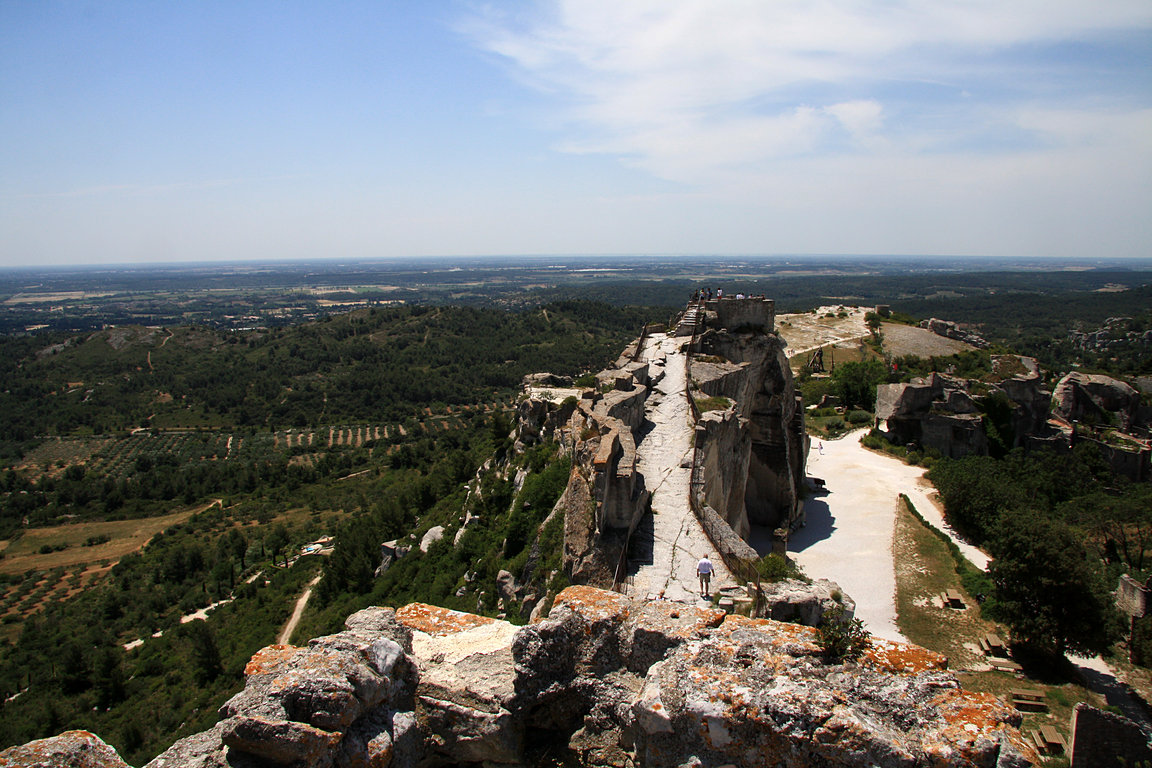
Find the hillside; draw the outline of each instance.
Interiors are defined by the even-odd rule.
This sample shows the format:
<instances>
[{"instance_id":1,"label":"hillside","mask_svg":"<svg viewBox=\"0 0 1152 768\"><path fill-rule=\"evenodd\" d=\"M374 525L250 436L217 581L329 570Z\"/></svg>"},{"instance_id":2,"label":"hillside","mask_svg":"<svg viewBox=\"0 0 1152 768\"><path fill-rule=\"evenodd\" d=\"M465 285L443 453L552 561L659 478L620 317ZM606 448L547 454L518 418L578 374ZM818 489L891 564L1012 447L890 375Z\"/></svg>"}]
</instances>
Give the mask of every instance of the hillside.
<instances>
[{"instance_id":1,"label":"hillside","mask_svg":"<svg viewBox=\"0 0 1152 768\"><path fill-rule=\"evenodd\" d=\"M504 443L515 386L526 372L544 367L572 374L601 367L644 322L645 310L607 312L593 304L569 301L524 314L453 307L368 309L286 329L229 333L201 327L115 328L79 335L0 338L0 433L6 437L0 487L0 614L3 618L0 652L0 743L8 745L78 726L98 731L138 765L182 735L196 731L240 684L243 665L256 649L274 640L297 598L325 561L301 547L373 519L371 546L414 530L418 521L462 508L462 485ZM347 573L343 550L330 554L332 574ZM211 605L210 621L187 620ZM343 593L347 585L323 594L325 601Z\"/></svg>"}]
</instances>

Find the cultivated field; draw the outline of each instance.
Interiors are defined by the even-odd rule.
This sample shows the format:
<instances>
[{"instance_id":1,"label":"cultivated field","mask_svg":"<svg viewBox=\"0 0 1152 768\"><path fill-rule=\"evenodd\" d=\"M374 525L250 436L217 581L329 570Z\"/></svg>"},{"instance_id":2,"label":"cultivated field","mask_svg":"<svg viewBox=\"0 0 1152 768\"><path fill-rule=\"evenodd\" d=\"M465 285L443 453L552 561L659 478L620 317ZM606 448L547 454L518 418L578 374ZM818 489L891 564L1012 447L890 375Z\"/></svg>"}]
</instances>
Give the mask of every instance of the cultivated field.
<instances>
[{"instance_id":1,"label":"cultivated field","mask_svg":"<svg viewBox=\"0 0 1152 768\"><path fill-rule=\"evenodd\" d=\"M171 526L183 522L196 513L202 511L219 502L208 504L158 517L106 522L91 522L27 529L22 536L13 540L0 541L0 573L8 574L35 571L47 571L57 568L72 568L105 560L114 561L143 547L153 536ZM86 542L107 537L109 541L86 547ZM46 548L54 550L50 552L40 552Z\"/></svg>"}]
</instances>

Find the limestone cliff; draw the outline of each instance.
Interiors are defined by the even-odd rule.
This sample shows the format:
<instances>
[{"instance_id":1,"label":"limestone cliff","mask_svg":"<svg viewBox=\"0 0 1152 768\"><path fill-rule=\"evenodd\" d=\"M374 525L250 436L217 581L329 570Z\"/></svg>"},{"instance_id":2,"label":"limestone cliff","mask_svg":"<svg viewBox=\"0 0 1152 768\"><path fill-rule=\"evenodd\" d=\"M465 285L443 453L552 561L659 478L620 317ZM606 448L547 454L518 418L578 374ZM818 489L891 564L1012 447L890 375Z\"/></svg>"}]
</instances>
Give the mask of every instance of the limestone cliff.
<instances>
[{"instance_id":1,"label":"limestone cliff","mask_svg":"<svg viewBox=\"0 0 1152 768\"><path fill-rule=\"evenodd\" d=\"M1010 768L1036 763L1037 757L1018 731L1019 713L992 696L962 691L941 656L914 646L875 639L859 664L832 664L822 659L811 628L667 602L638 603L618 594L587 587L571 587L560 594L546 620L519 628L502 621L419 604L397 609L371 608L350 616L342 633L312 640L307 647L269 646L256 654L246 668L246 687L220 709L221 720L211 730L180 740L146 768L344 768L417 768L458 765L713 766L884 768L987 766ZM38 742L0 752L0 765L124 766L108 746L65 735L71 745ZM57 755L46 762L24 762L26 755ZM68 762L77 753L98 757L99 761Z\"/></svg>"},{"instance_id":2,"label":"limestone cliff","mask_svg":"<svg viewBox=\"0 0 1152 768\"><path fill-rule=\"evenodd\" d=\"M795 389L783 342L773 330L773 303L763 299L738 299L708 302L704 331L696 337L689 376L699 391L711 397L723 397L732 402L727 409L703 414L697 440L706 502L719 512L739 534L746 535L751 525L791 528L798 524L798 491L805 478L808 443L803 420L804 412Z\"/></svg>"},{"instance_id":3,"label":"limestone cliff","mask_svg":"<svg viewBox=\"0 0 1152 768\"><path fill-rule=\"evenodd\" d=\"M684 336L681 349L689 355L690 398L712 398L704 413L692 412L695 423L692 500L716 548L728 561L754 526L791 528L799 521L798 489L804 480L807 445L802 415L781 339L773 330L774 304L762 298L716 300L694 304L681 316L675 337ZM650 424L645 421L645 407L662 395L656 389L665 373L663 357L645 346L645 335L629 346L614 366L596 375L598 386L561 401L540 396L539 376L525 383L530 396L520 406L519 440L528 444L541 436L557 437L575 457L572 479L561 503L565 510L565 569L572 582L611 587L619 577L629 538L648 509L650 481L637 471L637 448ZM739 556L753 560L756 554L745 545Z\"/></svg>"},{"instance_id":4,"label":"limestone cliff","mask_svg":"<svg viewBox=\"0 0 1152 768\"><path fill-rule=\"evenodd\" d=\"M877 390L876 419L891 439L902 444L915 444L952 458L973 454L981 455L988 453L987 420L999 407L1008 409L1002 418L1000 437L1009 443L1008 447L1020 447L1045 437L1049 431L1047 424L1049 394L1043 390L1039 367L1034 359L1012 355L993 356L993 374L988 381L965 380L938 373L906 383L878 385Z\"/></svg>"}]
</instances>

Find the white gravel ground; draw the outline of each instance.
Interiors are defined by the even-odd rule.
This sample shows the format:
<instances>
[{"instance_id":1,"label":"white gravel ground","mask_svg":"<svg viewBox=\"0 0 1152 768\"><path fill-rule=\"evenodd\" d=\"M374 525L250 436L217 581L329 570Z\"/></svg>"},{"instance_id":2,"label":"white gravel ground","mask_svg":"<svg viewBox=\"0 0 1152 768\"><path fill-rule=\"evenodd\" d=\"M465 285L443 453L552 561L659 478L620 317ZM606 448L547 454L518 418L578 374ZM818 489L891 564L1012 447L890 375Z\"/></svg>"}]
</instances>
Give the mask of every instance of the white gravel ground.
<instances>
[{"instance_id":1,"label":"white gravel ground","mask_svg":"<svg viewBox=\"0 0 1152 768\"><path fill-rule=\"evenodd\" d=\"M924 468L908 466L900 460L864 449L859 442L865 432L857 431L835 441L814 439L808 459L808 475L824 479L827 493L810 497L805 504L807 526L793 533L788 545L789 553L809 577L833 579L857 603L856 614L871 633L887 639L904 640L896 626L894 570L892 548L895 514L900 493L906 493L924 517L943 530L944 526L939 511L928 495L931 487L923 480ZM987 557L973 547L958 541L975 565L986 567Z\"/></svg>"}]
</instances>

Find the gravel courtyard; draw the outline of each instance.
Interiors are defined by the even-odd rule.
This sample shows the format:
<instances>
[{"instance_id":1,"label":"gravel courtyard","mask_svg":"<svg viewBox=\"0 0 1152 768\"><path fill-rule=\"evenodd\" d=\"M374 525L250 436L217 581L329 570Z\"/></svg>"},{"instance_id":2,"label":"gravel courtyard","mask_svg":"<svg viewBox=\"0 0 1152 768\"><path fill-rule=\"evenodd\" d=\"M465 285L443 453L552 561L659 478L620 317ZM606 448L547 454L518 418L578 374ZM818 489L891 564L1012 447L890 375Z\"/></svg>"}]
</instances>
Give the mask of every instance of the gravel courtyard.
<instances>
[{"instance_id":1,"label":"gravel courtyard","mask_svg":"<svg viewBox=\"0 0 1152 768\"><path fill-rule=\"evenodd\" d=\"M929 495L931 487L923 478L924 468L906 465L900 460L865 449L859 442L865 432L859 430L835 441L814 439L808 458L808 475L824 479L826 492L806 500L806 526L793 533L788 546L789 554L811 578L830 578L857 602L856 615L872 633L885 639L904 640L896 627L895 582L892 547L895 515L899 494L905 493L929 522L946 531L941 514ZM967 556L979 567L985 567L988 559L981 551L957 541Z\"/></svg>"}]
</instances>

